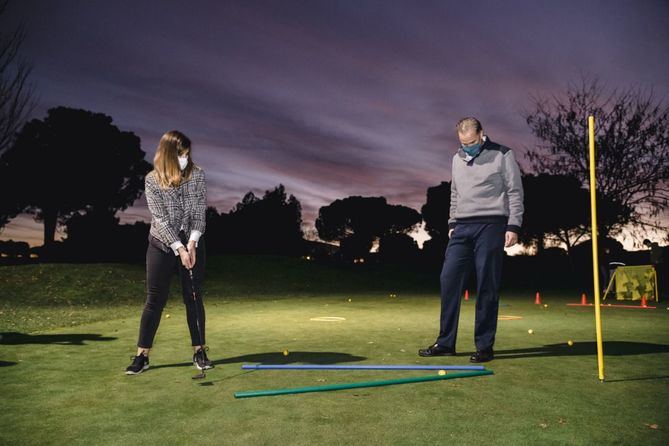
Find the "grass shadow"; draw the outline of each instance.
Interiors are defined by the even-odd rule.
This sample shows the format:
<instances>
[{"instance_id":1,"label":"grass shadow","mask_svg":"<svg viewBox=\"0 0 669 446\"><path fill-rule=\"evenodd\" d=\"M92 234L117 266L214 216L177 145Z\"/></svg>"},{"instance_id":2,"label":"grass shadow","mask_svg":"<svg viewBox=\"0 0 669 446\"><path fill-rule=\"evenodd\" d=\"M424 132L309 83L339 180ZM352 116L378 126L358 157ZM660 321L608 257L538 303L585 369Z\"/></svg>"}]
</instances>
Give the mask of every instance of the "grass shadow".
<instances>
[{"instance_id":1,"label":"grass shadow","mask_svg":"<svg viewBox=\"0 0 669 446\"><path fill-rule=\"evenodd\" d=\"M565 343L545 345L541 347L536 347L519 349L499 350L495 350L495 360L558 356L575 356L596 355L597 351L596 342L578 342L570 347ZM669 353L669 345L663 344L623 341L604 341L603 346L604 356L625 356L664 353Z\"/></svg>"},{"instance_id":2,"label":"grass shadow","mask_svg":"<svg viewBox=\"0 0 669 446\"><path fill-rule=\"evenodd\" d=\"M5 367L10 366L17 365L17 362L7 361L0 360L0 367Z\"/></svg>"},{"instance_id":3,"label":"grass shadow","mask_svg":"<svg viewBox=\"0 0 669 446\"><path fill-rule=\"evenodd\" d=\"M37 344L77 345L85 345L85 341L109 341L116 340L116 337L106 337L99 334L54 334L34 335L16 332L4 332L0 334L0 345L14 345Z\"/></svg>"},{"instance_id":4,"label":"grass shadow","mask_svg":"<svg viewBox=\"0 0 669 446\"><path fill-rule=\"evenodd\" d=\"M311 364L336 364L346 362L354 362L363 361L367 359L366 357L352 355L347 353L333 352L311 352L298 351L291 352L286 356L279 352L269 352L243 355L229 358L225 358L211 361L216 365L242 363L279 364L306 363ZM152 369L174 367L192 366L192 362L160 365L151 367Z\"/></svg>"},{"instance_id":5,"label":"grass shadow","mask_svg":"<svg viewBox=\"0 0 669 446\"><path fill-rule=\"evenodd\" d=\"M662 376L650 376L644 377L628 378L616 379L610 380L608 379L604 380L608 383L622 382L635 381L656 380L665 379L669 379L669 375L664 375Z\"/></svg>"}]
</instances>

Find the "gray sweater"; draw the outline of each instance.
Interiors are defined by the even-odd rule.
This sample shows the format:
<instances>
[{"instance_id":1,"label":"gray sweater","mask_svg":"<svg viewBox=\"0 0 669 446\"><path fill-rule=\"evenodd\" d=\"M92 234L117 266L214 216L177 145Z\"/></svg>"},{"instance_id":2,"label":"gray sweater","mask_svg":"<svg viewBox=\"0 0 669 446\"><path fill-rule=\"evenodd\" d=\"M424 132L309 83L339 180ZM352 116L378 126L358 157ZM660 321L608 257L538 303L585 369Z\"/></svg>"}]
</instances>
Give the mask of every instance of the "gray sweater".
<instances>
[{"instance_id":1,"label":"gray sweater","mask_svg":"<svg viewBox=\"0 0 669 446\"><path fill-rule=\"evenodd\" d=\"M523 208L523 191L520 170L512 150L506 147L486 139L478 156L472 159L461 149L454 155L452 164L451 203L449 221L449 229L460 223L473 223L502 222L507 224L507 230L518 233L522 224Z\"/></svg>"}]
</instances>

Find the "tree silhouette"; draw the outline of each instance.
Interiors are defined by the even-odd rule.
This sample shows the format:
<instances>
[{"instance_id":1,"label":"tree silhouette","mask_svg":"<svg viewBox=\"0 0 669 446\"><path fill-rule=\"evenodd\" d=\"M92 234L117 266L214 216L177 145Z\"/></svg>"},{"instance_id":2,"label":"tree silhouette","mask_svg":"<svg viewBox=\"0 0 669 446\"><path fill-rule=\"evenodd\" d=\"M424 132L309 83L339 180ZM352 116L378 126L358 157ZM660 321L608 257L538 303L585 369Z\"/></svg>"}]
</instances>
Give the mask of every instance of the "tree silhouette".
<instances>
[{"instance_id":1,"label":"tree silhouette","mask_svg":"<svg viewBox=\"0 0 669 446\"><path fill-rule=\"evenodd\" d=\"M414 228L421 220L420 213L410 208L399 205L389 205L384 197L369 197L354 196L336 200L328 206L321 207L315 224L320 238L326 241L336 241L340 243L340 250L343 257L348 260L367 255L376 239L385 237L388 241L393 240L392 235L405 234ZM385 249L385 253L391 253L394 243L389 243Z\"/></svg>"},{"instance_id":2,"label":"tree silhouette","mask_svg":"<svg viewBox=\"0 0 669 446\"><path fill-rule=\"evenodd\" d=\"M669 107L655 100L653 94L631 89L617 91L607 94L597 81L585 80L579 85L569 87L563 96L548 98L534 98L534 110L525 115L532 132L544 143L527 154L535 171L539 173L573 176L585 187L589 187L589 158L587 132L587 115L594 115L596 119L596 138L597 188L609 208L606 218L601 219L598 230L602 236L615 235L629 222L638 228L662 228L658 217L666 210L669 199Z\"/></svg>"},{"instance_id":3,"label":"tree silhouette","mask_svg":"<svg viewBox=\"0 0 669 446\"><path fill-rule=\"evenodd\" d=\"M67 236L57 251L50 253L52 258L61 260L74 261L95 261L140 262L145 259L150 224L143 222L137 222L133 224L119 224L119 218L115 216L115 211L106 209L99 210L93 209L84 214L74 213L65 223Z\"/></svg>"},{"instance_id":4,"label":"tree silhouette","mask_svg":"<svg viewBox=\"0 0 669 446\"><path fill-rule=\"evenodd\" d=\"M19 56L19 51L25 36L24 28L20 27L9 34L0 33L0 153L4 152L10 145L16 132L32 109L33 87L28 83L28 78L32 69L31 65ZM0 17L4 14L8 1L0 1Z\"/></svg>"},{"instance_id":5,"label":"tree silhouette","mask_svg":"<svg viewBox=\"0 0 669 446\"><path fill-rule=\"evenodd\" d=\"M34 106L32 98L34 90L33 86L29 84L28 78L33 67L19 56L19 51L25 36L24 28L20 27L9 33L0 33L0 154L7 150L14 138L16 132ZM5 226L12 217L19 213L18 204L13 196L6 192L13 189L13 185L0 176L0 188L5 192L0 202L0 229ZM8 1L0 1L0 18L4 14Z\"/></svg>"},{"instance_id":6,"label":"tree silhouette","mask_svg":"<svg viewBox=\"0 0 669 446\"><path fill-rule=\"evenodd\" d=\"M217 232L215 246L223 252L250 254L269 254L298 255L302 249L302 231L301 204L293 195L287 196L284 186L279 184L275 189L266 191L262 198L256 197L252 192L248 192L238 204L227 214L214 215L215 209L209 211L208 218L216 225L207 229Z\"/></svg>"},{"instance_id":7,"label":"tree silhouette","mask_svg":"<svg viewBox=\"0 0 669 446\"><path fill-rule=\"evenodd\" d=\"M112 118L103 114L77 109L58 107L49 110L46 118L42 120L31 120L23 126L11 148L0 156L0 176L6 184L12 184L12 203L8 206L0 206L0 210L14 207L12 218L18 211L33 214L44 223L44 245L48 246L53 243L57 222L64 223L75 213L98 212L113 215L116 211L125 209L142 194L144 177L152 166L144 160L145 153L140 147L140 139L132 133L121 131L112 124Z\"/></svg>"},{"instance_id":8,"label":"tree silhouette","mask_svg":"<svg viewBox=\"0 0 669 446\"><path fill-rule=\"evenodd\" d=\"M448 223L450 208L451 182L443 182L439 185L428 188L427 193L427 202L421 207L421 212L425 225L425 229L429 234L431 238L423 243L423 251L426 256L431 259L439 259L443 257L448 241Z\"/></svg>"},{"instance_id":9,"label":"tree silhouette","mask_svg":"<svg viewBox=\"0 0 669 446\"><path fill-rule=\"evenodd\" d=\"M571 176L540 174L538 175L523 175L524 203L525 209L520 240L525 246L536 246L537 254L541 254L547 242L560 242L564 244L568 254L573 246L583 239L588 234L590 214L589 207L589 192L581 187L579 180Z\"/></svg>"}]
</instances>

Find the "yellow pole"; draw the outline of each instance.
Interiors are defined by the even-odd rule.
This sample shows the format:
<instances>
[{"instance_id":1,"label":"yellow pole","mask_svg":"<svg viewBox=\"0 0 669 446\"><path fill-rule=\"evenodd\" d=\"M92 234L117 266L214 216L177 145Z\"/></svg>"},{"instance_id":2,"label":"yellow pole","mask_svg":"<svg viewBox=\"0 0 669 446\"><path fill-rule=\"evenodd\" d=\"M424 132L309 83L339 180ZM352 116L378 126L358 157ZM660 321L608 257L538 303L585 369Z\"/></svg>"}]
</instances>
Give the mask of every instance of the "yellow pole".
<instances>
[{"instance_id":1,"label":"yellow pole","mask_svg":"<svg viewBox=\"0 0 669 446\"><path fill-rule=\"evenodd\" d=\"M594 116L588 116L589 136L590 180L591 210L592 246L593 264L594 294L594 302L596 325L597 348L598 374L600 381L604 381L604 366L603 353L602 330L600 300L599 270L598 265L598 247L597 224L596 199L595 141L594 124Z\"/></svg>"}]
</instances>

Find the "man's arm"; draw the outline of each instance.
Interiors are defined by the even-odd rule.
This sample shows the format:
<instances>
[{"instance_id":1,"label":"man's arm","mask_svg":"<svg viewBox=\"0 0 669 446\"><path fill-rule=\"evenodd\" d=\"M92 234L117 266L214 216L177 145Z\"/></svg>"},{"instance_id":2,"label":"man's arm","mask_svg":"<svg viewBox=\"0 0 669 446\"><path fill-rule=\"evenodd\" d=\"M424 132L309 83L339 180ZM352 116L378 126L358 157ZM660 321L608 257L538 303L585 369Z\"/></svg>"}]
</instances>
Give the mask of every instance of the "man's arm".
<instances>
[{"instance_id":1,"label":"man's arm","mask_svg":"<svg viewBox=\"0 0 669 446\"><path fill-rule=\"evenodd\" d=\"M505 183L509 204L509 216L507 226L507 231L519 233L522 225L522 221L524 210L523 200L524 196L523 190L521 173L513 151L509 150L503 157L503 176Z\"/></svg>"}]
</instances>

